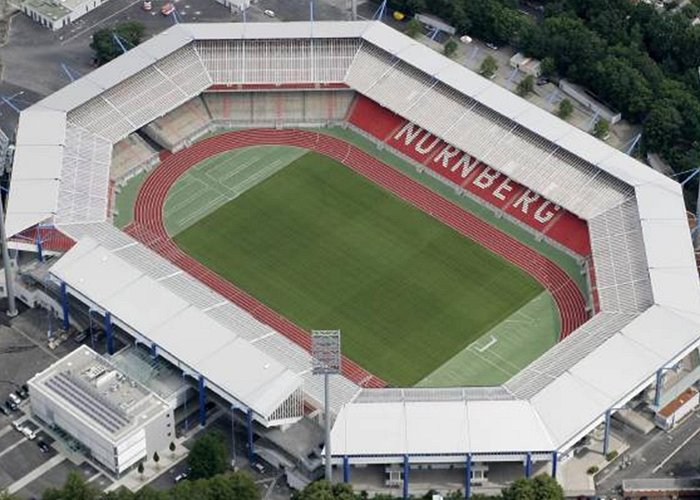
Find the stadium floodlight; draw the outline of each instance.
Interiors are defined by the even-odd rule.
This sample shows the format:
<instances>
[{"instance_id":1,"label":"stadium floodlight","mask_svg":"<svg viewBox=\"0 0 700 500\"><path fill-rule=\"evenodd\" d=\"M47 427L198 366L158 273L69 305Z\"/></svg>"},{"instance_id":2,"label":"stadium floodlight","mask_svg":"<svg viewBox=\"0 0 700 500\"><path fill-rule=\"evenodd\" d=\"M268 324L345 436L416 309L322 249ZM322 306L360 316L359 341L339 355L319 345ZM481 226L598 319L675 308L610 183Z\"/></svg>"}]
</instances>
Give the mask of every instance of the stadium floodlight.
<instances>
[{"instance_id":1,"label":"stadium floodlight","mask_svg":"<svg viewBox=\"0 0 700 500\"><path fill-rule=\"evenodd\" d=\"M341 357L340 346L341 332L338 330L314 330L312 333L312 371L314 375L324 375L324 401L325 433L325 479L330 482L332 474L331 459L331 445L330 436L331 432L330 411L330 396L329 375L340 373L341 367Z\"/></svg>"}]
</instances>

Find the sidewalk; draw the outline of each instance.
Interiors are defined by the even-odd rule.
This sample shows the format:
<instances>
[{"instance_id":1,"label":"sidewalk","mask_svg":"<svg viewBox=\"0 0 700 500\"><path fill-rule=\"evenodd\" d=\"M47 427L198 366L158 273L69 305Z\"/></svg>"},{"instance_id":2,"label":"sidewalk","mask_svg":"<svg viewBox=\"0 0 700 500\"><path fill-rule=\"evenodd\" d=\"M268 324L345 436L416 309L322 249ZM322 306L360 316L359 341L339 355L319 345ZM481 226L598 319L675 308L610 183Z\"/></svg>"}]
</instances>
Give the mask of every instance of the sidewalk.
<instances>
[{"instance_id":1,"label":"sidewalk","mask_svg":"<svg viewBox=\"0 0 700 500\"><path fill-rule=\"evenodd\" d=\"M187 457L189 450L183 446L183 442L192 437L189 434L175 440L176 449L173 453L168 449L159 452L160 459L157 465L149 456L149 460L144 462L144 470L143 474L139 474L137 466L118 479L113 482L105 491L111 491L119 489L122 486L134 492L155 479L172 467Z\"/></svg>"}]
</instances>

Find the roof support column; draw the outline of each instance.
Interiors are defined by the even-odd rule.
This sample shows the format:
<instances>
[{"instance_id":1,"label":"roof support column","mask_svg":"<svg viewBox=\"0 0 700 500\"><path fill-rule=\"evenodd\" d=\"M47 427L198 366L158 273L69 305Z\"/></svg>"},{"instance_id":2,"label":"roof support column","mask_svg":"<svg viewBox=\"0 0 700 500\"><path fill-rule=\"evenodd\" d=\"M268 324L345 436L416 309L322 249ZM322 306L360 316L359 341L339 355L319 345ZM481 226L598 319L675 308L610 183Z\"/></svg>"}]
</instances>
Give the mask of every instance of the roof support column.
<instances>
[{"instance_id":1,"label":"roof support column","mask_svg":"<svg viewBox=\"0 0 700 500\"><path fill-rule=\"evenodd\" d=\"M530 478L532 471L532 456L530 452L529 451L526 455L525 466L525 476L526 478Z\"/></svg>"},{"instance_id":2,"label":"roof support column","mask_svg":"<svg viewBox=\"0 0 700 500\"><path fill-rule=\"evenodd\" d=\"M69 304L68 299L67 286L65 282L61 282L60 289L61 300L63 323L63 328L66 332L70 326L69 319Z\"/></svg>"},{"instance_id":3,"label":"roof support column","mask_svg":"<svg viewBox=\"0 0 700 500\"><path fill-rule=\"evenodd\" d=\"M37 251L37 255L39 262L44 262L43 249L43 247L41 239L39 230L37 230L36 243Z\"/></svg>"},{"instance_id":4,"label":"roof support column","mask_svg":"<svg viewBox=\"0 0 700 500\"><path fill-rule=\"evenodd\" d=\"M150 353L152 358L155 359L158 357L158 353L157 351L158 347L156 343L152 343L151 346Z\"/></svg>"},{"instance_id":5,"label":"roof support column","mask_svg":"<svg viewBox=\"0 0 700 500\"><path fill-rule=\"evenodd\" d=\"M343 482L345 483L349 483L350 479L350 467L349 458L346 454L343 458Z\"/></svg>"},{"instance_id":6,"label":"roof support column","mask_svg":"<svg viewBox=\"0 0 700 500\"><path fill-rule=\"evenodd\" d=\"M662 368L656 372L655 396L654 399L654 406L658 408L660 404L661 400L661 396L663 381L663 376L664 372Z\"/></svg>"},{"instance_id":7,"label":"roof support column","mask_svg":"<svg viewBox=\"0 0 700 500\"><path fill-rule=\"evenodd\" d=\"M403 499L406 500L409 498L409 470L410 472L409 456L404 454L403 461Z\"/></svg>"},{"instance_id":8,"label":"roof support column","mask_svg":"<svg viewBox=\"0 0 700 500\"><path fill-rule=\"evenodd\" d=\"M472 458L471 454L467 454L465 462L465 499L471 499L471 486L472 464Z\"/></svg>"},{"instance_id":9,"label":"roof support column","mask_svg":"<svg viewBox=\"0 0 700 500\"><path fill-rule=\"evenodd\" d=\"M205 380L203 376L199 375L198 379L199 399L199 417L201 426L206 426L206 397Z\"/></svg>"},{"instance_id":10,"label":"roof support column","mask_svg":"<svg viewBox=\"0 0 700 500\"><path fill-rule=\"evenodd\" d=\"M110 355L114 354L114 330L110 312L106 310L104 317L104 327L106 335L107 351Z\"/></svg>"},{"instance_id":11,"label":"roof support column","mask_svg":"<svg viewBox=\"0 0 700 500\"><path fill-rule=\"evenodd\" d=\"M552 478L556 479L558 463L558 452L553 450L552 455L552 465L551 474Z\"/></svg>"},{"instance_id":12,"label":"roof support column","mask_svg":"<svg viewBox=\"0 0 700 500\"><path fill-rule=\"evenodd\" d=\"M610 425L611 411L610 409L605 412L605 426L604 430L603 449L603 455L607 455L609 450L610 430Z\"/></svg>"},{"instance_id":13,"label":"roof support column","mask_svg":"<svg viewBox=\"0 0 700 500\"><path fill-rule=\"evenodd\" d=\"M254 453L253 415L253 411L249 408L246 415L247 427L247 440L248 456L249 462L253 463L255 452Z\"/></svg>"}]
</instances>

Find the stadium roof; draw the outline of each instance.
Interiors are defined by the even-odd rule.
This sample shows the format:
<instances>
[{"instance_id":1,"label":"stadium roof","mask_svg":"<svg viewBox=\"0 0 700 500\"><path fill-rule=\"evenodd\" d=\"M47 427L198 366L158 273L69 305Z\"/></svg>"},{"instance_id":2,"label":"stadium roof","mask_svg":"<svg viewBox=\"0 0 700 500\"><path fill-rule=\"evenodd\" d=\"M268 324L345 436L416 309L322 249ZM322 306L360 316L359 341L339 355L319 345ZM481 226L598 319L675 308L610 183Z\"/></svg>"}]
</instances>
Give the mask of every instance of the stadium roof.
<instances>
[{"instance_id":1,"label":"stadium roof","mask_svg":"<svg viewBox=\"0 0 700 500\"><path fill-rule=\"evenodd\" d=\"M158 353L188 373L204 375L208 386L227 399L234 399L266 419L303 385L301 378L293 372L237 335L235 331L226 328L210 318L198 308L174 294L163 285L90 238L85 237L51 268L51 275L67 284L77 296L87 298L98 310L109 311L114 322L145 344L157 346Z\"/></svg>"},{"instance_id":2,"label":"stadium roof","mask_svg":"<svg viewBox=\"0 0 700 500\"><path fill-rule=\"evenodd\" d=\"M270 366L289 369L304 380L306 394L320 401L321 387L308 373L308 354L276 332L255 321L156 254L109 226L107 185L112 144L215 84L342 83L588 221L601 312L501 387L482 390L392 389L363 390L342 377L334 377L338 417L334 430L334 456L420 455L430 462L439 454L538 452L564 450L603 419L606 412L622 405L653 380L657 371L670 366L700 343L700 289L681 188L673 181L419 43L378 22L317 22L313 23L181 24L169 29L22 112L7 215L7 233L12 236L39 223L53 224L76 240L91 236L63 257L54 273L90 300L109 308L138 334L160 342L163 348L209 371L212 380L267 412L269 404L244 391L240 380L207 365L218 358L203 346L184 350L189 334L165 335L163 327L172 315L184 315L173 327L201 317L214 339L244 339L258 350L250 360L270 354ZM114 281L86 276L73 259L114 277ZM255 52L256 47L270 47L271 40L287 65L282 71L268 49ZM322 48L342 38L353 53ZM278 400L296 378L288 375L289 384L270 385ZM148 314L134 306L135 296L155 304ZM228 333L204 319L204 315L229 329ZM267 380L256 364L250 371Z\"/></svg>"}]
</instances>

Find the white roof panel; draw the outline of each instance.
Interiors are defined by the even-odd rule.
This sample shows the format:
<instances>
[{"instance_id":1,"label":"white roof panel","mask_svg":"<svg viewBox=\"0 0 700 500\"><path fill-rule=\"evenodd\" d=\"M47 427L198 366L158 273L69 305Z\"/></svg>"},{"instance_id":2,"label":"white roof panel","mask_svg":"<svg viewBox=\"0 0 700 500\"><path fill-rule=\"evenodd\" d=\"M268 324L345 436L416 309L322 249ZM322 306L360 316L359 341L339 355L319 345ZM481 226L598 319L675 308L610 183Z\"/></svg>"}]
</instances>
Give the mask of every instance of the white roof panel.
<instances>
[{"instance_id":1,"label":"white roof panel","mask_svg":"<svg viewBox=\"0 0 700 500\"><path fill-rule=\"evenodd\" d=\"M65 113L88 101L104 92L105 88L91 79L92 72L66 86L42 100L30 109L46 109L59 110Z\"/></svg>"},{"instance_id":2,"label":"white roof panel","mask_svg":"<svg viewBox=\"0 0 700 500\"><path fill-rule=\"evenodd\" d=\"M366 22L351 22L339 21L335 22L317 21L312 25L307 22L287 22L281 23L277 22L235 23L198 23L181 25L194 39L201 40L252 39L274 39L297 38L308 38L312 35L316 38L357 38L372 23Z\"/></svg>"},{"instance_id":3,"label":"white roof panel","mask_svg":"<svg viewBox=\"0 0 700 500\"><path fill-rule=\"evenodd\" d=\"M671 311L659 306L652 306L646 312L623 328L621 334L625 337L630 339L666 360L672 359L697 342L700 324L678 315Z\"/></svg>"},{"instance_id":4,"label":"white roof panel","mask_svg":"<svg viewBox=\"0 0 700 500\"><path fill-rule=\"evenodd\" d=\"M405 405L405 414L407 430L406 435L406 452L415 453L450 453L454 452L463 453L470 449L469 438L470 430L465 402L461 402L449 403L418 402ZM436 413L439 414L439 421L436 421Z\"/></svg>"},{"instance_id":5,"label":"white roof panel","mask_svg":"<svg viewBox=\"0 0 700 500\"><path fill-rule=\"evenodd\" d=\"M554 142L560 147L583 159L585 158L591 164L596 165L612 155L614 151L608 148L601 148L599 139L574 127L567 127L568 130Z\"/></svg>"},{"instance_id":6,"label":"white roof panel","mask_svg":"<svg viewBox=\"0 0 700 500\"><path fill-rule=\"evenodd\" d=\"M156 328L165 323L179 312L187 308L188 304L151 278L145 275L121 288L104 302L104 307L115 316L135 330L147 336ZM114 259L122 260L115 256Z\"/></svg>"},{"instance_id":7,"label":"white roof panel","mask_svg":"<svg viewBox=\"0 0 700 500\"><path fill-rule=\"evenodd\" d=\"M478 93L476 97L481 103L492 109L507 118L512 119L521 114L530 110L530 106L528 102L522 99L514 99L512 93L497 85L491 84Z\"/></svg>"},{"instance_id":8,"label":"white roof panel","mask_svg":"<svg viewBox=\"0 0 700 500\"><path fill-rule=\"evenodd\" d=\"M200 368L200 373L224 390L244 403L255 408L264 415L269 415L280 404L279 393L288 394L301 384L301 379L287 370L284 366L250 344L240 338L227 344L207 358ZM270 398L266 391L273 391L276 395L275 399ZM266 401L263 406L260 401Z\"/></svg>"},{"instance_id":9,"label":"white roof panel","mask_svg":"<svg viewBox=\"0 0 700 500\"><path fill-rule=\"evenodd\" d=\"M688 266L691 273L695 263L693 255L688 245L691 236L684 234L689 232L688 220L684 217L681 219L641 220L647 261L650 268L676 268L680 265Z\"/></svg>"},{"instance_id":10,"label":"white roof panel","mask_svg":"<svg viewBox=\"0 0 700 500\"><path fill-rule=\"evenodd\" d=\"M522 452L549 451L553 449L553 444L544 426L529 402L514 400L504 401L471 401L467 403L469 419L469 431L471 447L468 451L477 452Z\"/></svg>"},{"instance_id":11,"label":"white roof panel","mask_svg":"<svg viewBox=\"0 0 700 500\"><path fill-rule=\"evenodd\" d=\"M236 334L205 315L198 309L194 307L188 307L172 317L148 334L151 340L188 365L194 366L222 348L228 343L237 338ZM206 338L206 342L198 342L199 338Z\"/></svg>"},{"instance_id":12,"label":"white roof panel","mask_svg":"<svg viewBox=\"0 0 700 500\"><path fill-rule=\"evenodd\" d=\"M406 422L403 404L391 403L376 403L374 404L350 404L343 407L338 416L332 430L331 441L333 445L332 450L333 454L344 455L395 454L401 455L405 453L406 427ZM434 422L432 429L438 428L437 423Z\"/></svg>"},{"instance_id":13,"label":"white roof panel","mask_svg":"<svg viewBox=\"0 0 700 500\"><path fill-rule=\"evenodd\" d=\"M442 82L467 96L472 97L486 91L492 87L492 82L482 77L476 73L469 71L465 72L463 67L457 64L455 64L444 68L436 75Z\"/></svg>"},{"instance_id":14,"label":"white roof panel","mask_svg":"<svg viewBox=\"0 0 700 500\"><path fill-rule=\"evenodd\" d=\"M61 111L43 109L37 106L33 106L20 113L17 134L16 145L63 145L65 141L66 118L66 114Z\"/></svg>"},{"instance_id":15,"label":"white roof panel","mask_svg":"<svg viewBox=\"0 0 700 500\"><path fill-rule=\"evenodd\" d=\"M379 47L383 50L389 53L394 54L417 42L409 38L404 36L397 31L389 28L382 23L373 22L368 25L366 30L362 34L362 38Z\"/></svg>"},{"instance_id":16,"label":"white roof panel","mask_svg":"<svg viewBox=\"0 0 700 500\"><path fill-rule=\"evenodd\" d=\"M56 204L59 188L59 181L46 179L22 180L12 181L7 205L6 224L6 235L10 237L47 219L52 218L56 211Z\"/></svg>"},{"instance_id":17,"label":"white roof panel","mask_svg":"<svg viewBox=\"0 0 700 500\"><path fill-rule=\"evenodd\" d=\"M142 277L142 273L124 262L102 247L97 245L95 241L89 238L81 240L52 267L51 272L54 276L67 283L75 290L92 300L97 304L106 304L111 296Z\"/></svg>"},{"instance_id":18,"label":"white roof panel","mask_svg":"<svg viewBox=\"0 0 700 500\"><path fill-rule=\"evenodd\" d=\"M63 154L63 147L58 145L38 145L36 146L25 145L16 147L13 161L12 180L25 180L48 179L55 180L60 179Z\"/></svg>"},{"instance_id":19,"label":"white roof panel","mask_svg":"<svg viewBox=\"0 0 700 500\"><path fill-rule=\"evenodd\" d=\"M586 385L594 388L608 396L611 405L625 398L631 390L643 382L660 368L665 361L659 355L628 339L622 335L616 334L570 369L570 373Z\"/></svg>"},{"instance_id":20,"label":"white roof panel","mask_svg":"<svg viewBox=\"0 0 700 500\"><path fill-rule=\"evenodd\" d=\"M417 41L400 49L397 55L403 60L413 66L420 67L422 71L431 76L438 74L443 70L455 63L447 59L431 57L434 52L432 49L418 42Z\"/></svg>"},{"instance_id":21,"label":"white roof panel","mask_svg":"<svg viewBox=\"0 0 700 500\"><path fill-rule=\"evenodd\" d=\"M646 183L639 185L635 188L635 192L640 218L642 221L652 219L666 220L673 219L687 221L684 203L682 203L682 190L679 184L675 182L660 184L653 183Z\"/></svg>"},{"instance_id":22,"label":"white roof panel","mask_svg":"<svg viewBox=\"0 0 700 500\"><path fill-rule=\"evenodd\" d=\"M582 429L590 425L610 407L611 402L607 396L565 372L538 393L530 400L557 447L571 439Z\"/></svg>"},{"instance_id":23,"label":"white roof panel","mask_svg":"<svg viewBox=\"0 0 700 500\"><path fill-rule=\"evenodd\" d=\"M695 313L700 310L700 292L698 289L698 277L694 269L690 270L686 267L679 267L677 268L668 268L650 269L650 274L652 290L655 304L671 308L677 312L686 312Z\"/></svg>"}]
</instances>

